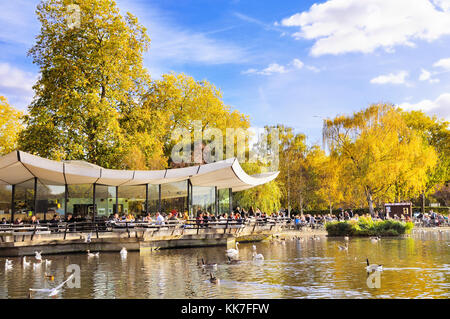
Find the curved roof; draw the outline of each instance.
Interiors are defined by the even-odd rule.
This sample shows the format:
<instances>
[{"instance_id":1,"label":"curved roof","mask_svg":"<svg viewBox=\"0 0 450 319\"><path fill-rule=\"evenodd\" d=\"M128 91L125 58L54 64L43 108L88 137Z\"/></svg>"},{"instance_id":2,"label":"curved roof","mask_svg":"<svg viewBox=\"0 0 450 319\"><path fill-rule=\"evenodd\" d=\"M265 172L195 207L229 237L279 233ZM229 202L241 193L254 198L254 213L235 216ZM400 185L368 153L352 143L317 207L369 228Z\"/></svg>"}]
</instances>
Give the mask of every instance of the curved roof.
<instances>
[{"instance_id":1,"label":"curved roof","mask_svg":"<svg viewBox=\"0 0 450 319\"><path fill-rule=\"evenodd\" d=\"M192 166L183 168L152 171L126 170L118 170L106 169L96 165L81 161L64 161L60 162L47 159L20 151L15 151L0 158L0 184L12 185L21 183L36 177L47 184L56 185L62 185L89 184L94 183L113 186L153 184L163 184L190 179L194 186L216 186L220 189L231 188L234 192L247 189L270 182L278 176L279 172L265 173L251 176L245 173L236 158L229 159L209 164Z\"/></svg>"}]
</instances>

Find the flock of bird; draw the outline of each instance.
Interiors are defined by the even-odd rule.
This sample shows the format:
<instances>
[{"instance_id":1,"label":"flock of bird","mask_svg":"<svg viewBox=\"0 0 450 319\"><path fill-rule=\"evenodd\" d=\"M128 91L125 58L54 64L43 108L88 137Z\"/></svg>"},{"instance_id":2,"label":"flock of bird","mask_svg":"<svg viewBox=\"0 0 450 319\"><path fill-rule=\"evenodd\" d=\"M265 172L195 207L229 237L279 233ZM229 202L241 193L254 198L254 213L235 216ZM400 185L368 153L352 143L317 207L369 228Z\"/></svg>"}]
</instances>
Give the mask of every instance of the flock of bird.
<instances>
[{"instance_id":1,"label":"flock of bird","mask_svg":"<svg viewBox=\"0 0 450 319\"><path fill-rule=\"evenodd\" d=\"M22 257L22 265L23 269L27 269L32 265L34 271L39 271L43 264L46 268L51 265L52 261L47 259L42 259L42 251L35 251L35 261L34 263L25 256ZM65 284L73 278L74 274L72 274L63 282L59 285L53 288L40 288L42 289L29 288L29 298L32 298L32 293L36 292L47 293L49 297L55 296L61 291ZM5 261L5 272L11 271L14 267L13 260L7 259ZM87 254L88 258L99 257L100 253L98 252L94 253L87 249ZM121 259L126 259L128 253L125 247L123 247L120 252ZM47 280L54 281L54 276L44 271L44 278ZM90 236L87 237L90 239Z\"/></svg>"},{"instance_id":2,"label":"flock of bird","mask_svg":"<svg viewBox=\"0 0 450 319\"><path fill-rule=\"evenodd\" d=\"M202 263L198 262L198 266L204 271L209 271L209 280L211 283L218 284L220 283L220 280L216 277L215 273L217 270L217 263L206 263L204 259L205 258L201 258L201 262ZM225 250L225 255L227 259L227 264L237 264L241 262L239 258L239 242L236 242L235 247L230 249ZM264 257L263 254L257 253L255 244L252 247L252 261L264 261Z\"/></svg>"}]
</instances>

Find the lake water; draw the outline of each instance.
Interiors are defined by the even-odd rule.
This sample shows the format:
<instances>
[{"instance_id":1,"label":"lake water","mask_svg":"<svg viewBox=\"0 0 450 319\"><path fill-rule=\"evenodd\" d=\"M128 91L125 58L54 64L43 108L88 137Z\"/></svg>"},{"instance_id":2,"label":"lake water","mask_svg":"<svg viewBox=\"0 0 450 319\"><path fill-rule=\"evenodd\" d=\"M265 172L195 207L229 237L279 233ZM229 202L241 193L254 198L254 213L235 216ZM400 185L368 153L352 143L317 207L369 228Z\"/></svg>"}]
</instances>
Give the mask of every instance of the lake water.
<instances>
[{"instance_id":1,"label":"lake water","mask_svg":"<svg viewBox=\"0 0 450 319\"><path fill-rule=\"evenodd\" d=\"M0 258L0 298L28 298L28 288L53 288L67 278L66 267L71 264L78 264L81 269L81 288L65 289L55 298L223 298L411 298L450 298L450 231L442 233L436 231L422 232L418 231L409 238L383 239L376 245L366 238L350 239L348 252L339 250L337 246L343 244L344 240L323 237L319 240L288 240L284 242L256 243L257 251L265 256L264 262L252 262L252 243L240 245L240 264L230 265L226 264L225 247L200 248L158 251L149 253L130 252L124 261L118 253L100 253L99 257L88 258L86 254L50 255L42 257L52 260L52 264L47 268L43 265L35 271L32 266L23 270L20 258L13 258L13 269L6 271L4 267L4 258ZM367 284L366 257L371 263L382 264L384 268L380 278L380 288L369 288ZM219 285L208 282L209 274L198 267L197 262L202 257L209 262L219 263L216 274L220 281ZM52 298L43 293L34 293L33 298ZM54 281L47 281L44 272L54 275Z\"/></svg>"}]
</instances>

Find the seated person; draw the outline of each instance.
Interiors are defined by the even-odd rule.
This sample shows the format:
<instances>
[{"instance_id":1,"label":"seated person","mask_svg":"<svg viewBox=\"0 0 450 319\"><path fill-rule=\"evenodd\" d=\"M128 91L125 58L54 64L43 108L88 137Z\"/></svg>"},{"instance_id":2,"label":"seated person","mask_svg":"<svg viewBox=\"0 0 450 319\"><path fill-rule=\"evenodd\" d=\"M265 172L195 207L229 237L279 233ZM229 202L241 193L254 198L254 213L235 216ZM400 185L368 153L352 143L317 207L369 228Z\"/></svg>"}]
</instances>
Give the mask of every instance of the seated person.
<instances>
[{"instance_id":1,"label":"seated person","mask_svg":"<svg viewBox=\"0 0 450 319\"><path fill-rule=\"evenodd\" d=\"M30 224L34 225L38 225L39 224L39 220L37 219L36 215L33 215L31 218Z\"/></svg>"}]
</instances>

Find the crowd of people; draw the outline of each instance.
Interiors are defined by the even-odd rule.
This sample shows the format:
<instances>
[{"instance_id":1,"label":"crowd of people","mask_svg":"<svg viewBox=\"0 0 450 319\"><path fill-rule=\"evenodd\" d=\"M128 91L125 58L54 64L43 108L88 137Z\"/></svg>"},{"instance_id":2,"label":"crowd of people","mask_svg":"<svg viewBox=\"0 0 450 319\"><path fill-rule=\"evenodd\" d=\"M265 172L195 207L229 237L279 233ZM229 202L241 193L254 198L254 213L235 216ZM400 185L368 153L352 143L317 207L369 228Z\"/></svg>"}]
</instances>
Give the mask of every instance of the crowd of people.
<instances>
[{"instance_id":1,"label":"crowd of people","mask_svg":"<svg viewBox=\"0 0 450 319\"><path fill-rule=\"evenodd\" d=\"M413 221L416 225L433 227L434 226L449 225L449 221L448 216L431 211L425 214L419 213L415 213L412 218L408 215L398 215L390 216L381 210L377 210L372 214L362 214L354 213L352 209L346 210L342 209L338 214L307 214L292 212L289 215L286 210L282 209L269 215L258 208L251 207L247 210L241 207L237 207L229 213L217 214L197 208L194 216L190 216L188 211L178 212L175 208L168 213L160 212L144 214L136 216L130 212L119 215L118 213L112 214L108 217L108 222L113 223L135 222L162 225L178 222L182 222L186 224L194 224L206 226L210 222L220 223L233 222L241 224L248 220L255 221L265 222L269 219L273 221L284 219L288 223L292 223L298 229L305 226L315 227L319 227L328 222L339 221L359 220L360 217L371 218L376 221L389 219L400 220L406 222ZM54 214L52 219L47 222L55 226L61 222L71 223L78 222L84 222L90 219L77 215L75 218L72 213L68 213L63 219L58 214ZM28 224L33 225L39 224L40 222L36 215L32 215L28 221L24 222L21 218L17 218L13 224L18 225ZM0 224L9 224L9 222L3 217Z\"/></svg>"}]
</instances>

